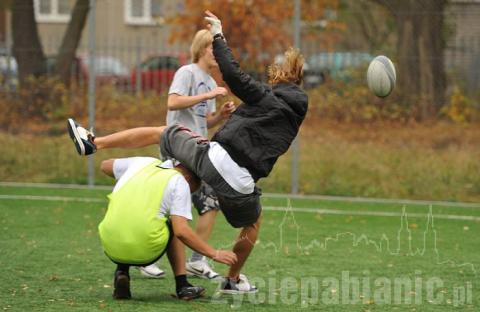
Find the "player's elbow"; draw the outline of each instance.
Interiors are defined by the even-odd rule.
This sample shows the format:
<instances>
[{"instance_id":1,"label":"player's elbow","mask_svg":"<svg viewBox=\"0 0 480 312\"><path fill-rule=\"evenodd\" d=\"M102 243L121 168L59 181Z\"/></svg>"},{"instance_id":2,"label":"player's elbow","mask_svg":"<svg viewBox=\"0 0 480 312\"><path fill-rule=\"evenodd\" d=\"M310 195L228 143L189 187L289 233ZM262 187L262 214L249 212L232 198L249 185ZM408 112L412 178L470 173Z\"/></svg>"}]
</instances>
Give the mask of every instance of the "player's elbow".
<instances>
[{"instance_id":1,"label":"player's elbow","mask_svg":"<svg viewBox=\"0 0 480 312\"><path fill-rule=\"evenodd\" d=\"M168 110L172 110L171 111L180 109L178 100L175 95L174 97L172 95L168 97L167 102L167 106Z\"/></svg>"},{"instance_id":2,"label":"player's elbow","mask_svg":"<svg viewBox=\"0 0 480 312\"><path fill-rule=\"evenodd\" d=\"M174 235L183 242L185 241L188 236L188 231L184 228L182 227L174 231Z\"/></svg>"},{"instance_id":3,"label":"player's elbow","mask_svg":"<svg viewBox=\"0 0 480 312\"><path fill-rule=\"evenodd\" d=\"M111 177L114 177L113 169L114 159L109 159L101 162L101 164L100 168L103 173Z\"/></svg>"},{"instance_id":4,"label":"player's elbow","mask_svg":"<svg viewBox=\"0 0 480 312\"><path fill-rule=\"evenodd\" d=\"M172 223L173 233L176 237L183 241L188 235L191 230L189 232L189 227L185 218L177 216L172 216L171 219Z\"/></svg>"}]
</instances>

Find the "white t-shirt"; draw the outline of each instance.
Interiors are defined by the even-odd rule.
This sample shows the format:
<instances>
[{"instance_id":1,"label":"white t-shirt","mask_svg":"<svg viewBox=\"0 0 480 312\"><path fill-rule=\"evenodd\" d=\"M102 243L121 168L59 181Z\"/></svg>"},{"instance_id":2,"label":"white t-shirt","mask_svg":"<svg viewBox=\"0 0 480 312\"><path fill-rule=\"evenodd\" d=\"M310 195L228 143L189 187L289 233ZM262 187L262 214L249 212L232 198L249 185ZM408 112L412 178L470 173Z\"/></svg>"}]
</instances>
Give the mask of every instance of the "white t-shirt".
<instances>
[{"instance_id":1,"label":"white t-shirt","mask_svg":"<svg viewBox=\"0 0 480 312\"><path fill-rule=\"evenodd\" d=\"M246 168L241 167L234 161L223 147L219 143L215 142L210 142L210 147L208 153L209 158L211 162L215 168L222 177L229 185L231 187L238 192L244 194L250 194L254 192L255 183L251 175Z\"/></svg>"},{"instance_id":2,"label":"white t-shirt","mask_svg":"<svg viewBox=\"0 0 480 312\"><path fill-rule=\"evenodd\" d=\"M188 184L183 175L179 174L172 177L169 181L165 190L161 204L158 211L158 217L166 217L172 215L180 216L185 218L188 220L192 220L191 207L192 209L190 189ZM117 191L120 187L139 171L157 159L148 157L133 157L129 158L115 159L113 166L113 172L117 182L113 190L113 192ZM161 164L161 168L170 169L174 167L171 161L167 161Z\"/></svg>"},{"instance_id":3,"label":"white t-shirt","mask_svg":"<svg viewBox=\"0 0 480 312\"><path fill-rule=\"evenodd\" d=\"M193 64L185 65L178 69L175 75L169 90L169 94L177 94L183 96L194 96L206 93L216 88L217 84L213 78L196 64L194 62ZM181 124L204 137L208 137L207 119L207 115L216 111L216 105L214 97L213 99L203 101L194 105L194 106L184 109L169 111L167 113L167 126L175 124Z\"/></svg>"}]
</instances>

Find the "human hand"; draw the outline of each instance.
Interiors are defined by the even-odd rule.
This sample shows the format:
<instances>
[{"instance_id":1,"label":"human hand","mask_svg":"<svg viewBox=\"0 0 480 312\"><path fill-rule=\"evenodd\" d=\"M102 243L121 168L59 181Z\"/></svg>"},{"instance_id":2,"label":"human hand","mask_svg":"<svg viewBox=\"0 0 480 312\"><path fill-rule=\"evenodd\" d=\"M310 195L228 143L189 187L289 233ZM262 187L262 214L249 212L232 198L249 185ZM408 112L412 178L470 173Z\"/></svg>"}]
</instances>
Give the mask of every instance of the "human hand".
<instances>
[{"instance_id":1,"label":"human hand","mask_svg":"<svg viewBox=\"0 0 480 312\"><path fill-rule=\"evenodd\" d=\"M214 14L207 10L208 11L205 11L206 16L205 19L210 25L209 24L209 29L212 35L214 36L218 34L222 34L222 27L221 22Z\"/></svg>"},{"instance_id":2,"label":"human hand","mask_svg":"<svg viewBox=\"0 0 480 312\"><path fill-rule=\"evenodd\" d=\"M214 261L228 265L232 265L237 262L237 257L235 253L230 251L220 250L216 250L215 256L212 258Z\"/></svg>"},{"instance_id":3,"label":"human hand","mask_svg":"<svg viewBox=\"0 0 480 312\"><path fill-rule=\"evenodd\" d=\"M229 117L236 109L236 107L233 102L234 101L230 101L223 104L220 110L220 113L223 119L225 119Z\"/></svg>"},{"instance_id":4,"label":"human hand","mask_svg":"<svg viewBox=\"0 0 480 312\"><path fill-rule=\"evenodd\" d=\"M211 99L221 95L222 96L226 96L228 94L228 90L226 88L222 87L217 87L209 92L208 93L209 99Z\"/></svg>"}]
</instances>

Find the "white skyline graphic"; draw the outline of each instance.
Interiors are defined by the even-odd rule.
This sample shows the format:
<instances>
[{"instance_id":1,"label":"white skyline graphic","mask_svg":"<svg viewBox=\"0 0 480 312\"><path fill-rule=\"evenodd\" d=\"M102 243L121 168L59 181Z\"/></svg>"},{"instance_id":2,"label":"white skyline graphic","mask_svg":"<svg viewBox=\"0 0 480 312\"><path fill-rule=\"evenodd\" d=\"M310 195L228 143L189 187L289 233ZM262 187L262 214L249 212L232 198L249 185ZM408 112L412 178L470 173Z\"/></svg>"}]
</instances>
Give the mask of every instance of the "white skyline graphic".
<instances>
[{"instance_id":1,"label":"white skyline graphic","mask_svg":"<svg viewBox=\"0 0 480 312\"><path fill-rule=\"evenodd\" d=\"M293 230L295 237L294 247L299 254L304 254L309 255L316 250L327 251L330 245L337 243L340 239L351 238L352 242L352 247L357 247L361 244L368 246L373 246L378 253L383 253L392 256L401 256L420 257L433 254L436 260L436 265L448 265L459 268L469 268L476 277L477 273L475 265L471 263L458 263L452 259L442 260L437 245L437 232L434 226L434 218L432 205L429 208L425 230L423 233L423 246L419 248L412 247L412 231L409 227L408 215L405 206L403 206L400 221L400 226L397 232L396 240L396 246L392 246L390 239L384 232L379 240L371 239L365 234L358 235L351 232L344 232L338 233L332 236L328 236L322 240L314 239L304 245L301 244L300 231L301 227L297 222L289 199L288 203L282 220L278 226L279 234L279 239L278 243L272 242L264 243L258 239L255 247L265 249L272 249L276 253L283 252L290 253L289 245L284 244L285 229L288 225L290 233ZM227 247L232 247L234 242Z\"/></svg>"}]
</instances>

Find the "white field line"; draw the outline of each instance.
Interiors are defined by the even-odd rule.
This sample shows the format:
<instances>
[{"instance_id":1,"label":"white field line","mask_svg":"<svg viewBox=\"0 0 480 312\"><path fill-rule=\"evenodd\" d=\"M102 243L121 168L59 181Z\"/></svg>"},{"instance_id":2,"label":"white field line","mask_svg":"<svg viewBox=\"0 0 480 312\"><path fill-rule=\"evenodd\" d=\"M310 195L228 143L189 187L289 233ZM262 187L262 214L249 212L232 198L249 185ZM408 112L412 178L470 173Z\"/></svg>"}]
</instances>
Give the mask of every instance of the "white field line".
<instances>
[{"instance_id":1,"label":"white field line","mask_svg":"<svg viewBox=\"0 0 480 312\"><path fill-rule=\"evenodd\" d=\"M0 186L13 187L29 187L33 188L66 189L79 189L102 190L112 190L114 185L110 186L101 186L97 185L93 186L74 184L64 184L42 183L34 183L12 182L0 182Z\"/></svg>"},{"instance_id":2,"label":"white field line","mask_svg":"<svg viewBox=\"0 0 480 312\"><path fill-rule=\"evenodd\" d=\"M54 201L71 202L75 202L98 203L106 203L108 200L99 198L79 197L74 197L52 196L46 196L24 195L0 195L0 199L15 200L21 200L44 201Z\"/></svg>"},{"instance_id":3,"label":"white field line","mask_svg":"<svg viewBox=\"0 0 480 312\"><path fill-rule=\"evenodd\" d=\"M370 216L381 217L401 217L402 213L378 211L368 211L346 210L323 208L300 208L294 207L290 208L277 206L265 206L261 208L267 211L287 211L319 214L342 215ZM51 196L14 195L0 195L0 200L4 199L9 200L21 200L44 201L76 202L95 203L107 203L106 199L86 197L73 197ZM435 219L459 220L468 221L480 221L480 217L476 216L444 214L436 214ZM423 218L426 214L418 213L408 213L409 217L418 217Z\"/></svg>"},{"instance_id":4,"label":"white field line","mask_svg":"<svg viewBox=\"0 0 480 312\"><path fill-rule=\"evenodd\" d=\"M462 208L480 208L480 203L453 202L445 201L412 200L408 199L396 199L374 198L339 196L317 195L282 194L272 193L264 193L262 197L275 198L315 200L335 201L368 203L389 204L414 205L428 205ZM5 182L0 182L0 186L13 187L51 188L68 189L80 189L103 190L111 190L114 186L93 186L73 184L62 184L40 183Z\"/></svg>"}]
</instances>

